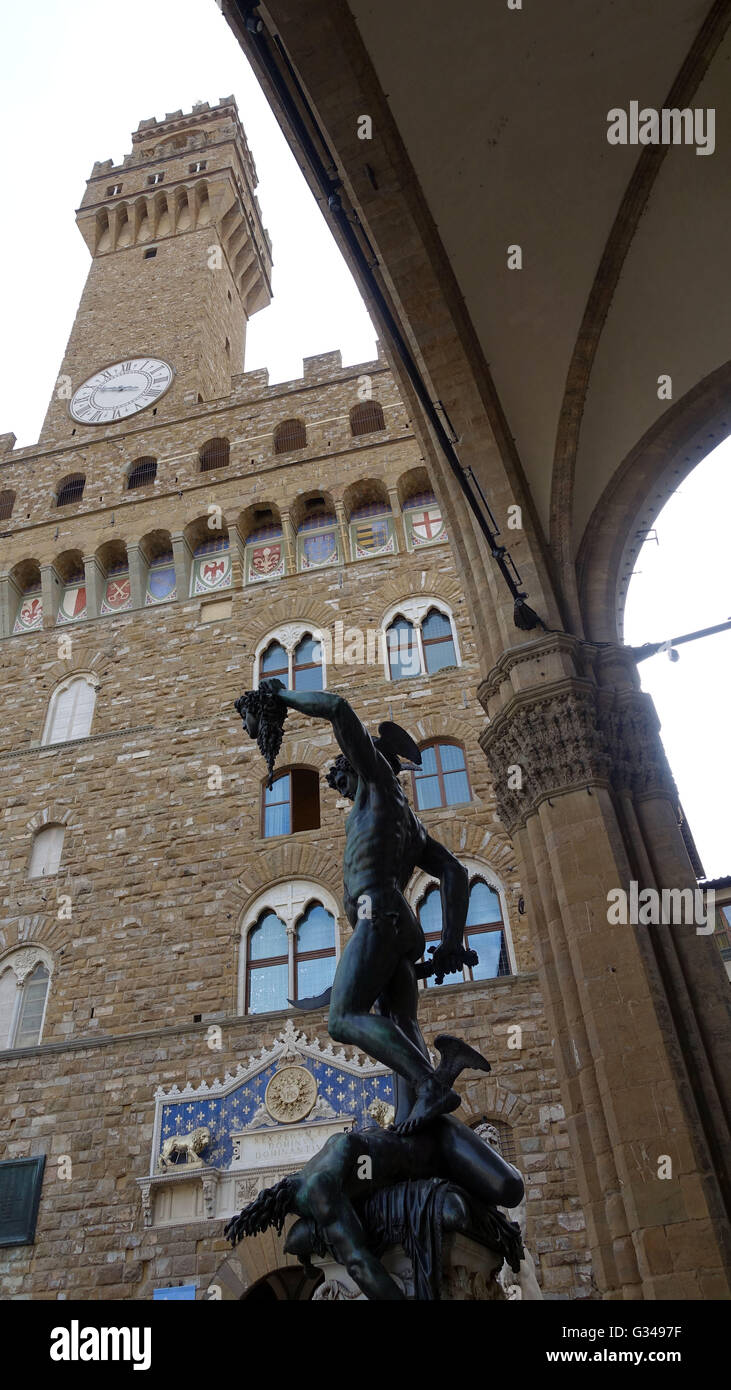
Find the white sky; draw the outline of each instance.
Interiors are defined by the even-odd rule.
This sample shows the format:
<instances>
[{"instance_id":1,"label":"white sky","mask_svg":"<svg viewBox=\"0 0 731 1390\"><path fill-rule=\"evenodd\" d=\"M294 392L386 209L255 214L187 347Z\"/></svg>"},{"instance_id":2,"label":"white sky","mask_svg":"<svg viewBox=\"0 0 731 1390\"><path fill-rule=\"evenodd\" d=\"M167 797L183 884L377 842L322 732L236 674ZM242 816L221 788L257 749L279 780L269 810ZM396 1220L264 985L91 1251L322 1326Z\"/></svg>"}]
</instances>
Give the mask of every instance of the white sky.
<instances>
[{"instance_id":1,"label":"white sky","mask_svg":"<svg viewBox=\"0 0 731 1390\"><path fill-rule=\"evenodd\" d=\"M20 445L36 442L89 266L89 255L73 219L95 160L122 161L139 120L235 94L260 178L258 195L274 247L273 305L253 318L248 330L246 370L268 366L272 382L301 376L303 356L341 348L346 364L375 356L375 334L357 290L242 53L213 0L125 0L123 5L104 7L96 0L34 0L30 3L0 5L0 49L3 59L0 111L4 140L3 216L0 221L0 432L14 430ZM658 540L643 547L629 595L625 640L638 646L730 618L728 518L731 510L731 443L726 443L697 468L657 519ZM731 684L731 632L682 648L678 664L661 655L640 665L644 688L653 695L663 724L663 736L696 842L710 877L731 872L728 832L731 755L727 714Z\"/></svg>"}]
</instances>

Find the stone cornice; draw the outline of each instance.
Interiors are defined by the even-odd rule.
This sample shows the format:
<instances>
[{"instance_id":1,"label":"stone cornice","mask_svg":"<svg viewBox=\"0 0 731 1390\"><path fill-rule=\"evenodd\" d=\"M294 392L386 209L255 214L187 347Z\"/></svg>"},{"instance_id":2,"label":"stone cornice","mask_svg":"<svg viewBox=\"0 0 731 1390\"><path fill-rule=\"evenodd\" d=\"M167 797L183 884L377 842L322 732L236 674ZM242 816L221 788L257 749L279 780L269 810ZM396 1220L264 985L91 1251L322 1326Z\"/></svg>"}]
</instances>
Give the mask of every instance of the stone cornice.
<instances>
[{"instance_id":1,"label":"stone cornice","mask_svg":"<svg viewBox=\"0 0 731 1390\"><path fill-rule=\"evenodd\" d=\"M200 1023L180 1024L162 1028L146 1029L129 1033L93 1035L46 1043L33 1047L0 1051L0 1064L36 1057L40 1059L47 1055L120 1046L151 1039L173 1038L196 1033L206 1034L214 1022L223 1029L240 1031L255 1025L264 1025L278 1019L285 1020L293 1015L288 1010L252 1015L209 1015ZM470 981L440 987L440 994L461 990L470 991L506 985L522 984L539 979L536 971L515 975L503 976L490 980ZM308 1028L313 1029L319 1020L325 1025L327 1010L309 1015Z\"/></svg>"}]
</instances>

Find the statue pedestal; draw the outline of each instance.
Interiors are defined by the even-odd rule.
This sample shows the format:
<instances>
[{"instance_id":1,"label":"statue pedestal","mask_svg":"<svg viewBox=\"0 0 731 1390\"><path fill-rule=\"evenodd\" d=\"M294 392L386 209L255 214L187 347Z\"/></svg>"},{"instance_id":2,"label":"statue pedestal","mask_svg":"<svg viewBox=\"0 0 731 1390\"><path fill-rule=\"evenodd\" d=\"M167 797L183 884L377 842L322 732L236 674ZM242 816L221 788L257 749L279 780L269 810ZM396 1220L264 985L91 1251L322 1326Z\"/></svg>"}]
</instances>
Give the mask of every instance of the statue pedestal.
<instances>
[{"instance_id":1,"label":"statue pedestal","mask_svg":"<svg viewBox=\"0 0 731 1390\"><path fill-rule=\"evenodd\" d=\"M503 1257L460 1233L445 1234L443 1241L441 1298L446 1301L505 1301L507 1296L497 1277L503 1265ZM313 1295L313 1301L349 1300L368 1301L346 1272L344 1267L331 1261L314 1258L312 1263L323 1271L325 1282L318 1287ZM384 1266L410 1299L414 1299L413 1265L401 1246L395 1246L385 1252L381 1258Z\"/></svg>"}]
</instances>

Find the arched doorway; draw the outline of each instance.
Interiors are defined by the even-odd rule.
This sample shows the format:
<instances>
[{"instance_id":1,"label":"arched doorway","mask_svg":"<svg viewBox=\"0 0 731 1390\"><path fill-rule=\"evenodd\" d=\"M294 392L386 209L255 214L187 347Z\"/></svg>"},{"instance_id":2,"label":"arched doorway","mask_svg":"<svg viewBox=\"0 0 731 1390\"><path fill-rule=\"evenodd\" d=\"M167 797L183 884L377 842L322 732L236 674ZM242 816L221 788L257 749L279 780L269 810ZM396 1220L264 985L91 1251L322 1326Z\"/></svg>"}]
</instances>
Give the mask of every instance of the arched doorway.
<instances>
[{"instance_id":1,"label":"arched doorway","mask_svg":"<svg viewBox=\"0 0 731 1390\"><path fill-rule=\"evenodd\" d=\"M298 1266L281 1268L267 1274L250 1287L241 1297L241 1301L252 1300L256 1302L287 1301L309 1301L321 1280L321 1276L314 1280L307 1277L303 1270Z\"/></svg>"}]
</instances>

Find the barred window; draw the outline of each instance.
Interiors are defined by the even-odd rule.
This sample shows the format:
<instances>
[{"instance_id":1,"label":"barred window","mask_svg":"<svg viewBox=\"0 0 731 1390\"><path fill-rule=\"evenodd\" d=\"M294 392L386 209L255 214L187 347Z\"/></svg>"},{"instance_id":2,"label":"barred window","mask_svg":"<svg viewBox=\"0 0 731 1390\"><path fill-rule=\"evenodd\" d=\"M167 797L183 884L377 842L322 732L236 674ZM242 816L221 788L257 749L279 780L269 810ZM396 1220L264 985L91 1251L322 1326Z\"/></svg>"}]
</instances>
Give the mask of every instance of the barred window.
<instances>
[{"instance_id":1,"label":"barred window","mask_svg":"<svg viewBox=\"0 0 731 1390\"><path fill-rule=\"evenodd\" d=\"M143 457L134 461L128 475L127 490L132 490L152 484L155 480L157 472L157 459L153 457Z\"/></svg>"},{"instance_id":2,"label":"barred window","mask_svg":"<svg viewBox=\"0 0 731 1390\"><path fill-rule=\"evenodd\" d=\"M351 432L353 436L363 435L368 433L385 429L385 421L383 409L378 401L371 400L358 403L350 410L350 418Z\"/></svg>"},{"instance_id":3,"label":"barred window","mask_svg":"<svg viewBox=\"0 0 731 1390\"><path fill-rule=\"evenodd\" d=\"M277 455L306 447L307 441L306 426L302 420L294 418L281 422L274 431L274 451Z\"/></svg>"},{"instance_id":4,"label":"barred window","mask_svg":"<svg viewBox=\"0 0 731 1390\"><path fill-rule=\"evenodd\" d=\"M199 456L200 472L208 471L228 466L230 459L230 447L228 439L222 438L213 438L205 443L200 450Z\"/></svg>"},{"instance_id":5,"label":"barred window","mask_svg":"<svg viewBox=\"0 0 731 1390\"><path fill-rule=\"evenodd\" d=\"M57 491L56 506L61 507L79 502L83 496L85 485L85 475L75 474L67 477L60 483Z\"/></svg>"},{"instance_id":6,"label":"barred window","mask_svg":"<svg viewBox=\"0 0 731 1390\"><path fill-rule=\"evenodd\" d=\"M8 489L0 491L0 521L8 520L12 514L16 495L14 491Z\"/></svg>"}]
</instances>

